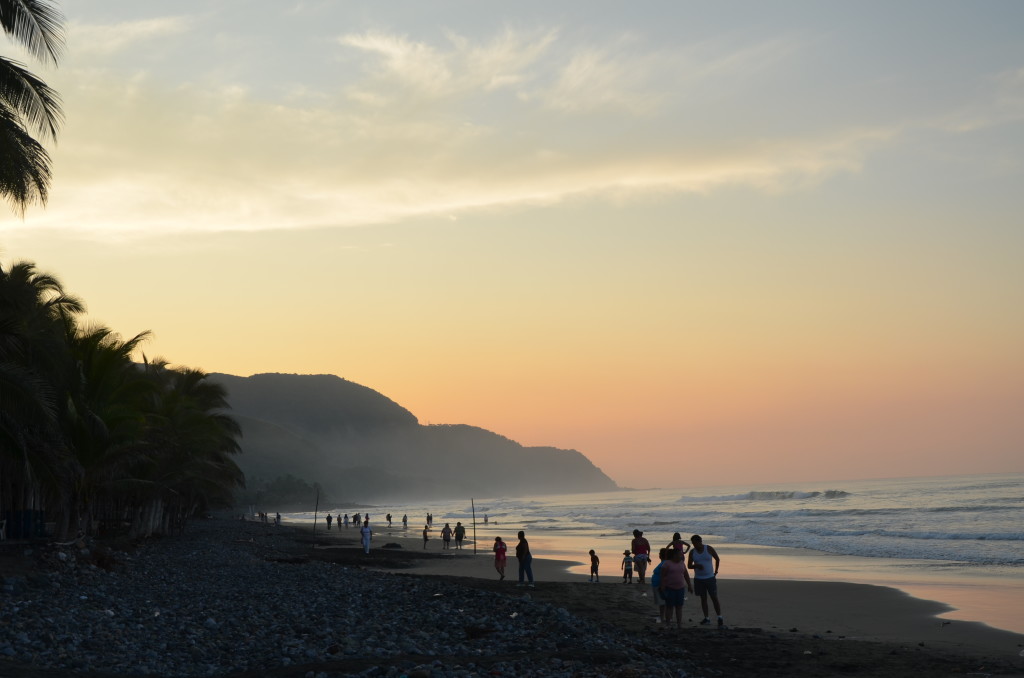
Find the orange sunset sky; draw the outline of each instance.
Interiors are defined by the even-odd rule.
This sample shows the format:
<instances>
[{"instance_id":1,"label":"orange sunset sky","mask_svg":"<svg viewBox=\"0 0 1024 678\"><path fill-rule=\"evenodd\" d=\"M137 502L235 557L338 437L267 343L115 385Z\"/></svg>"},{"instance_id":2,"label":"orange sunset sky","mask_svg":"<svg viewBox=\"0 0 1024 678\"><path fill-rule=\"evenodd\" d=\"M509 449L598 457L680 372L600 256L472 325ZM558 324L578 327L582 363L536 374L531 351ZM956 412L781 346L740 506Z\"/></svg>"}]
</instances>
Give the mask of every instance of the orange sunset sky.
<instances>
[{"instance_id":1,"label":"orange sunset sky","mask_svg":"<svg viewBox=\"0 0 1024 678\"><path fill-rule=\"evenodd\" d=\"M54 179L49 205L0 215L0 261L32 260L88 303L90 317L128 335L153 330L146 354L215 373L332 373L379 391L412 411L423 422L476 424L521 442L578 449L625 487L772 484L857 478L1024 471L1024 40L1024 5L1017 2L786 3L552 3L399 2L151 3L62 1L68 19L66 55L54 71L7 47L62 94L67 122L53 151Z\"/></svg>"}]
</instances>

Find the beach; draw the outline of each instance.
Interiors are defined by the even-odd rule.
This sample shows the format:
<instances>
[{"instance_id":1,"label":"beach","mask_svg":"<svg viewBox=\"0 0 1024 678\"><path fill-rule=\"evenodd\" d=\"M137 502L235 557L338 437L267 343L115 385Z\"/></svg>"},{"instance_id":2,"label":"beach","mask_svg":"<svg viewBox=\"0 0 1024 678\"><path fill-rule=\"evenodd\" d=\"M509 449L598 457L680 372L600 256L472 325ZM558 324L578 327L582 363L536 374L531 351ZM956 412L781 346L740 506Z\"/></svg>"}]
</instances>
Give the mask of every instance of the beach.
<instances>
[{"instance_id":1,"label":"beach","mask_svg":"<svg viewBox=\"0 0 1024 678\"><path fill-rule=\"evenodd\" d=\"M915 598L895 588L842 582L720 578L719 589L724 615L731 626L752 627L778 632L893 643L928 647L945 651L1023 659L1024 635L998 629L977 622L944 620L936 616L951 609L943 603ZM497 579L489 542L480 543L475 557L470 543L461 551L443 550L435 528L428 543L429 553L439 554L439 558L417 562L415 570L417 574ZM533 562L534 578L543 582L587 583L586 567L577 561L545 559L539 551ZM640 610L648 609L652 622L656 615L647 587L622 584L618 556L602 562L599 591L621 588L629 592ZM377 539L401 544L403 549L422 550L422 539L404 536L400 529L380 528ZM695 624L700 621L699 600L689 596L684 610ZM326 533L321 529L318 534L325 540L346 539L345 532ZM509 557L506 583L516 577L516 559ZM511 534L507 539L509 554L513 553L516 539Z\"/></svg>"},{"instance_id":2,"label":"beach","mask_svg":"<svg viewBox=\"0 0 1024 678\"><path fill-rule=\"evenodd\" d=\"M525 530L536 555L566 562L570 573L586 578L589 549L594 549L602 559L604 571L616 567L636 528L642 531L655 549L668 543L677 531L687 538L697 532L722 555L721 580L836 582L887 587L922 600L940 602L939 619L955 623L978 622L1019 635L1024 632L1024 534L1020 530L1020 517L1024 504L1024 474L989 475L753 485L747 484L700 488L654 489L593 493L421 501L379 506L327 505L334 514L369 513L375 529L387 532L385 514L394 516L392 534L418 536L426 514L433 515L433 539L445 523L461 523L482 542L500 536L512 544L517 530ZM313 511L284 513L287 522L312 526ZM411 516L408 531L401 530L401 515ZM318 525L323 531L323 504ZM885 623L873 620L870 630Z\"/></svg>"},{"instance_id":3,"label":"beach","mask_svg":"<svg viewBox=\"0 0 1024 678\"><path fill-rule=\"evenodd\" d=\"M526 676L803 676L852 675L875 676L1024 675L1024 636L960 621L944 624L933 615L944 608L888 588L824 582L721 580L720 593L727 625L724 629L700 627L695 598L687 601L681 630L656 624L653 603L642 586L622 584L613 562L596 585L570 570L571 562L545 559L539 551L534 561L535 589L515 586L516 558L509 558L508 579L498 582L490 552L443 550L435 531L425 552L420 539L378 526L369 555L363 553L354 530L313 531L304 525L272 525L219 518L192 523L183 536L153 540L124 555L106 554L107 571L82 554L51 555L52 571L5 577L0 638L0 675L30 678L74 674L97 678L119 676L282 676L286 677L519 675Z\"/></svg>"}]
</instances>

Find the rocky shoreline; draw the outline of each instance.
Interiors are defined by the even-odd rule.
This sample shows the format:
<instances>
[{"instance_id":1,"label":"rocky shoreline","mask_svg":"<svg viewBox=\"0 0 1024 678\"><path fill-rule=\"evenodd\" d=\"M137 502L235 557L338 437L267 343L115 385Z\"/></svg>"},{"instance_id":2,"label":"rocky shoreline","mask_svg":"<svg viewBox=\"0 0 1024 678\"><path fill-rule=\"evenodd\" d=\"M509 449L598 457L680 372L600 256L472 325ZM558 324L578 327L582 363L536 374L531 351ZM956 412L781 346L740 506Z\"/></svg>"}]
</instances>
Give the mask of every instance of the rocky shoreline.
<instances>
[{"instance_id":1,"label":"rocky shoreline","mask_svg":"<svg viewBox=\"0 0 1024 678\"><path fill-rule=\"evenodd\" d=\"M294 528L214 519L192 523L183 537L154 540L133 553L105 553L97 566L95 553L82 553L73 546L54 552L53 571L5 579L0 616L0 664L89 674L183 676L256 675L306 665L317 665L311 676L470 676L474 675L561 676L606 675L601 666L585 667L557 656L561 650L607 657L620 670L633 659L662 675L702 675L687 663L652 667L639 649L554 605L532 600L528 594L504 595L449 584L440 579L388 573L305 558L293 546L301 537ZM535 658L546 653L549 660L538 666Z\"/></svg>"},{"instance_id":2,"label":"rocky shoreline","mask_svg":"<svg viewBox=\"0 0 1024 678\"><path fill-rule=\"evenodd\" d=\"M414 573L416 563L471 557L468 553L436 553L376 547L366 556L351 537L336 530L313 538L308 529L223 519L190 522L186 533L116 550L93 544L35 547L33 568L16 574L0 566L0 677L39 678L73 675L88 678L140 678L144 676L222 676L234 678L340 678L344 676L442 678L501 675L529 677L750 676L882 676L1019 675L1020 662L940 653L924 647L841 639L752 628L667 628L654 624L649 599L642 606L632 586L590 586L582 582L538 582L537 589L519 589L511 581Z\"/></svg>"}]
</instances>

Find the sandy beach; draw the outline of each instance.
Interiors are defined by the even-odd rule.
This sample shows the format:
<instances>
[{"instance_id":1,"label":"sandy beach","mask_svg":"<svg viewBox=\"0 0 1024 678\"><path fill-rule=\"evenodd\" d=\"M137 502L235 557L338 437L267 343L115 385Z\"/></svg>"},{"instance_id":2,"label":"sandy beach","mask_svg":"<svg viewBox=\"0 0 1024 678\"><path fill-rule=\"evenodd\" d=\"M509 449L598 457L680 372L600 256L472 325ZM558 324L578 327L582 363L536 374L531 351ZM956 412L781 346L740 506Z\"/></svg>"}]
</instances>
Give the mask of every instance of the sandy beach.
<instances>
[{"instance_id":1,"label":"sandy beach","mask_svg":"<svg viewBox=\"0 0 1024 678\"><path fill-rule=\"evenodd\" d=\"M1020 660L1024 668L1024 635L996 629L977 622L943 620L936 616L950 609L942 603L914 598L894 588L837 582L739 579L719 576L719 590L724 616L731 627L756 627L774 632L883 642L926 647L944 651ZM435 528L425 551L438 557L416 561L414 573L426 575L469 577L487 580L497 579L490 542L479 543L476 556L471 541L460 550L443 550ZM646 586L624 585L616 562L602 563L601 583L595 591L585 588L591 596L605 595L607 589L623 589L625 594L617 594L616 601L633 599L639 611L649 611L653 623L655 609ZM580 562L548 559L535 552L533 566L536 582L587 583L587 576L569 572ZM408 537L398 528L382 528L374 539L374 548L388 543L400 544L403 550L423 551L421 538ZM504 583L514 589L518 563L513 556L516 539L511 535L506 541L510 555ZM695 625L701 619L699 598L689 598L684 609ZM317 535L326 540L349 538L349 534L335 530L329 533L320 529Z\"/></svg>"}]
</instances>

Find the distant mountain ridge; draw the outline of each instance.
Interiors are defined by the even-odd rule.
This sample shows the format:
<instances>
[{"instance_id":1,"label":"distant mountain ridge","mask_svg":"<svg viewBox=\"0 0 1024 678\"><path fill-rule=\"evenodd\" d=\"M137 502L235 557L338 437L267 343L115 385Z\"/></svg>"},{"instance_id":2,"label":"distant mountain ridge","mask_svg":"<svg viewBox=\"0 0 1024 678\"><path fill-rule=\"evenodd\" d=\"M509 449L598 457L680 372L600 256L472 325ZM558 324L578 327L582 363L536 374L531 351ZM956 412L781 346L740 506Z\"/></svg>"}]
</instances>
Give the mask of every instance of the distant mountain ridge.
<instances>
[{"instance_id":1,"label":"distant mountain ridge","mask_svg":"<svg viewBox=\"0 0 1024 678\"><path fill-rule=\"evenodd\" d=\"M233 415L243 428L242 453L237 459L251 485L285 475L319 483L332 500L366 502L398 499L525 495L615 490L618 485L580 452L550 447L527 447L491 431L467 425L420 425L414 414L377 391L333 375L261 374L245 377L211 373L210 379L225 386Z\"/></svg>"}]
</instances>

